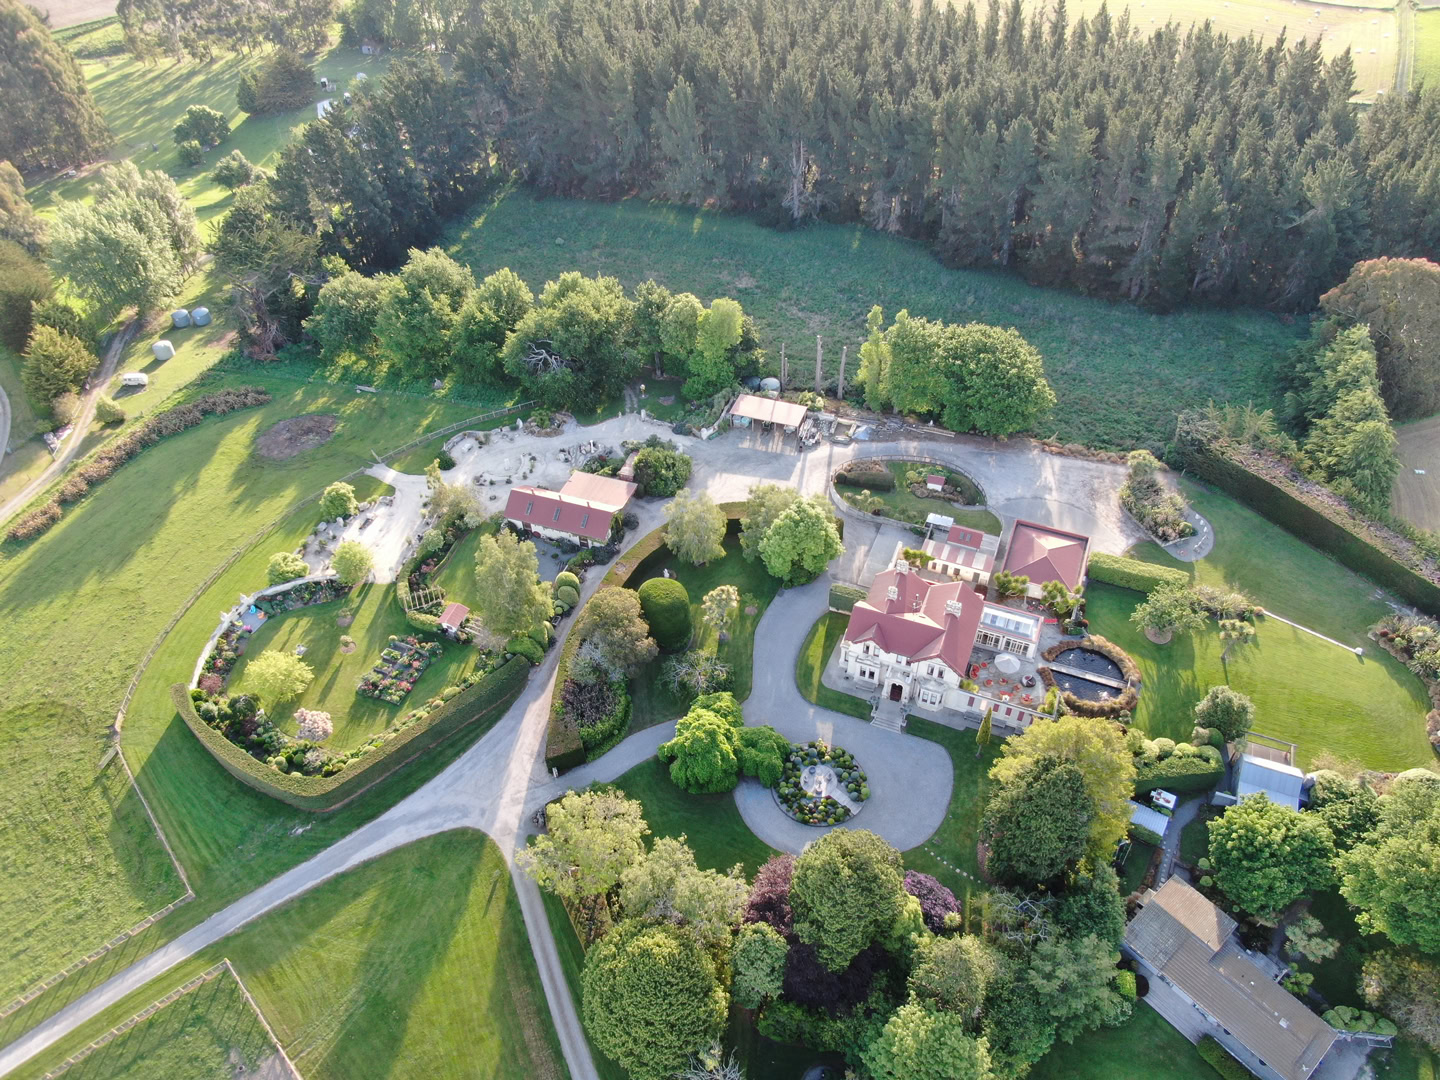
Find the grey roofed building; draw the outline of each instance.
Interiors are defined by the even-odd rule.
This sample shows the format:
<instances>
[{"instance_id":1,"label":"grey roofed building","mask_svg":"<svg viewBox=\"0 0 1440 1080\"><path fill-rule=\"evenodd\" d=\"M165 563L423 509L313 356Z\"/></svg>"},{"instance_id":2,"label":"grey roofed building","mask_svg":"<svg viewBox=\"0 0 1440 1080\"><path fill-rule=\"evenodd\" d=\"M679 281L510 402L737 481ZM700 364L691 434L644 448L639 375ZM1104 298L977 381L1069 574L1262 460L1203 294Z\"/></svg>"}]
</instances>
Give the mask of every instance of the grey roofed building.
<instances>
[{"instance_id":1,"label":"grey roofed building","mask_svg":"<svg viewBox=\"0 0 1440 1080\"><path fill-rule=\"evenodd\" d=\"M1265 795L1271 802L1298 810L1305 778L1301 770L1292 765L1269 756L1262 756L1246 752L1241 754L1236 783L1236 796L1241 799L1256 793Z\"/></svg>"},{"instance_id":2,"label":"grey roofed building","mask_svg":"<svg viewBox=\"0 0 1440 1080\"><path fill-rule=\"evenodd\" d=\"M1309 1080L1339 1034L1276 982L1247 956L1234 937L1235 921L1180 878L1171 877L1158 891L1146 891L1141 908L1127 926L1122 947L1149 980L1159 979L1194 1007L1205 1020L1205 1030L1256 1074L1268 1080Z\"/></svg>"}]
</instances>

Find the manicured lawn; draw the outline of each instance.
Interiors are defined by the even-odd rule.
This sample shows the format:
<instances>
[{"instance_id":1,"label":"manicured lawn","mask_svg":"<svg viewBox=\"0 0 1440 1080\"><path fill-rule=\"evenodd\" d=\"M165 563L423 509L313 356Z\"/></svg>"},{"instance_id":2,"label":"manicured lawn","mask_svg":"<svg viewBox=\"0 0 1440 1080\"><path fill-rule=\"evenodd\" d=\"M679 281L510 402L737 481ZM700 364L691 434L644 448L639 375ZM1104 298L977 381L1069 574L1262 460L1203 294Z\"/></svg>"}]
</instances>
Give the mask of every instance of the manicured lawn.
<instances>
[{"instance_id":1,"label":"manicured lawn","mask_svg":"<svg viewBox=\"0 0 1440 1080\"><path fill-rule=\"evenodd\" d=\"M796 682L802 696L813 703L860 719L869 720L872 712L869 702L824 686L821 680L826 663L841 639L848 623L848 615L837 612L828 612L816 622L807 635L796 663Z\"/></svg>"},{"instance_id":2,"label":"manicured lawn","mask_svg":"<svg viewBox=\"0 0 1440 1080\"><path fill-rule=\"evenodd\" d=\"M1212 1080L1218 1074L1199 1055L1193 1046L1153 1009L1138 1001L1131 1019L1120 1028L1103 1028L1081 1035L1071 1044L1060 1043L1034 1066L1029 1075L1034 1080Z\"/></svg>"},{"instance_id":3,"label":"manicured lawn","mask_svg":"<svg viewBox=\"0 0 1440 1080\"><path fill-rule=\"evenodd\" d=\"M53 807L34 827L13 811L0 822L0 850L6 851L7 887L0 895L0 925L29 930L23 955L0 949L0 986L13 987L59 970L178 895L160 847L128 810L111 822L111 806L124 796L94 776L105 737L135 666L182 601L235 549L246 547L255 531L301 498L366 462L366 447L390 448L465 414L441 402L361 395L327 386L298 386L257 369L211 381L197 390L244 382L268 383L276 398L268 406L213 419L147 449L31 545L0 548L0 683L8 695L0 731L13 747L0 786L7 807ZM269 554L294 547L315 523L312 508L298 514L243 558L195 605L162 647L133 701L124 726L124 752L202 898L131 942L148 951L162 934L268 879L384 809L411 780L402 776L345 810L320 819L283 808L230 779L184 729L167 697L170 684L186 680L219 612L262 583ZM330 443L284 461L266 461L251 454L255 435L281 419L309 412L334 412L341 423ZM83 977L76 975L0 1024L0 1040L89 979L108 970L109 960ZM65 890L84 902L85 918L65 920Z\"/></svg>"},{"instance_id":4,"label":"manicured lawn","mask_svg":"<svg viewBox=\"0 0 1440 1080\"><path fill-rule=\"evenodd\" d=\"M1003 526L992 512L979 508L963 508L939 499L921 498L906 489L904 475L907 466L901 463L889 463L888 468L897 478L897 487L892 490L872 490L871 495L883 505L882 513L888 517L922 526L930 514L942 514L953 518L956 523L997 536L1001 534ZM862 503L862 489L846 485L837 485L836 490L845 501L865 512L870 512L870 507Z\"/></svg>"},{"instance_id":5,"label":"manicured lawn","mask_svg":"<svg viewBox=\"0 0 1440 1080\"><path fill-rule=\"evenodd\" d=\"M1124 895L1128 896L1139 888L1156 850L1153 846L1136 840L1132 844L1121 872L1121 890Z\"/></svg>"},{"instance_id":6,"label":"manicured lawn","mask_svg":"<svg viewBox=\"0 0 1440 1080\"><path fill-rule=\"evenodd\" d=\"M725 556L699 568L677 558L664 546L638 564L625 584L636 589L645 581L667 570L684 585L691 601L692 619L696 631L690 647L714 650L719 659L731 667L732 691L740 701L749 697L753 682L753 647L755 628L779 589L779 580L768 574L761 560L746 561L739 545L738 522L733 521L724 542ZM660 657L644 667L631 683L633 700L632 731L677 718L687 711L690 700L672 693L658 682L665 657ZM718 643L716 631L703 621L702 601L706 593L722 585L734 585L740 593L740 609L731 622L728 640ZM751 720L763 724L764 718Z\"/></svg>"},{"instance_id":7,"label":"manicured lawn","mask_svg":"<svg viewBox=\"0 0 1440 1080\"><path fill-rule=\"evenodd\" d=\"M615 783L629 797L641 802L653 837L686 835L700 867L726 871L739 862L748 878L775 852L748 829L736 808L733 793L693 795L677 787L670 779L667 766L656 758L652 758L622 775Z\"/></svg>"},{"instance_id":8,"label":"manicured lawn","mask_svg":"<svg viewBox=\"0 0 1440 1080\"><path fill-rule=\"evenodd\" d=\"M254 1071L261 1062L277 1055L276 1047L234 978L226 972L179 998L97 1050L65 1074L74 1080L172 1080L181 1076L195 1080L233 1080L239 1067Z\"/></svg>"},{"instance_id":9,"label":"manicured lawn","mask_svg":"<svg viewBox=\"0 0 1440 1080\"><path fill-rule=\"evenodd\" d=\"M1352 646L1376 650L1365 636L1370 626L1391 610L1376 594L1375 585L1229 497L1190 481L1181 481L1181 489L1188 501L1214 527L1215 545L1207 557L1195 564L1179 563L1153 543L1143 543L1129 553L1135 558L1188 571L1198 583L1243 591L1271 611Z\"/></svg>"},{"instance_id":10,"label":"manicured lawn","mask_svg":"<svg viewBox=\"0 0 1440 1080\"><path fill-rule=\"evenodd\" d=\"M53 1049L38 1065L53 1063L223 957L229 957L305 1080L424 1080L461 1075L501 1080L558 1080L566 1075L509 873L498 848L480 832L457 830L417 841L332 879L221 941L135 993ZM196 1073L177 1071L162 1075L188 1078Z\"/></svg>"},{"instance_id":11,"label":"manicured lawn","mask_svg":"<svg viewBox=\"0 0 1440 1080\"><path fill-rule=\"evenodd\" d=\"M299 698L271 711L271 718L285 731L295 734L294 711L300 707L330 712L335 731L326 745L338 750L350 750L457 681L474 667L481 654L472 646L445 641L443 653L427 667L402 705L395 705L356 693L357 681L378 662L390 636L404 637L413 633L397 601L393 585L366 584L346 598L300 609L270 618L248 640L246 651L237 663L227 689L232 693L248 692L244 673L249 662L263 651L273 649L287 654L303 643L307 650L303 659L316 673L311 685ZM348 635L356 641L356 651L345 655L340 648L340 636ZM337 626L337 616L354 614L354 624L344 628Z\"/></svg>"},{"instance_id":12,"label":"manicured lawn","mask_svg":"<svg viewBox=\"0 0 1440 1080\"><path fill-rule=\"evenodd\" d=\"M955 774L949 807L943 824L923 846L903 853L906 866L935 876L968 906L968 898L985 890L980 881L977 848L982 816L990 785L988 771L999 754L1003 740L992 740L977 757L976 731L958 730L913 715L907 720L906 736L923 738L938 744L949 757ZM953 870L952 866L964 872L965 877Z\"/></svg>"},{"instance_id":13,"label":"manicured lawn","mask_svg":"<svg viewBox=\"0 0 1440 1080\"><path fill-rule=\"evenodd\" d=\"M1260 619L1254 643L1236 647L1226 663L1221 660L1222 648L1214 622L1160 647L1150 642L1128 620L1142 594L1098 583L1089 587L1087 609L1092 631L1120 644L1139 664L1144 682L1135 719L1152 735L1187 740L1193 725L1193 708L1211 686L1227 683L1251 697L1256 707L1255 730L1297 743L1301 767L1308 767L1325 750L1373 769L1396 770L1427 764L1434 759L1425 737L1423 719L1428 706L1421 684L1389 655L1374 649L1362 659L1330 643L1273 619Z\"/></svg>"},{"instance_id":14,"label":"manicured lawn","mask_svg":"<svg viewBox=\"0 0 1440 1080\"><path fill-rule=\"evenodd\" d=\"M1163 445L1173 434L1175 412L1214 399L1270 405L1278 399L1277 376L1299 332L1258 311L1209 309L1162 315L1057 291L1037 289L1003 273L946 269L921 244L885 236L859 225L818 224L782 235L736 215L630 201L611 203L536 197L524 187L506 188L451 229L446 246L481 276L508 265L536 291L565 269L616 276L629 288L651 277L672 289L692 291L707 302L717 296L734 296L752 317L772 368L777 367L780 345L788 342L793 371L804 386L816 334L824 339L826 370L832 378L838 370L842 342L851 342L850 373L855 372L855 342L864 335L865 316L872 304L882 304L888 321L898 311L954 322L980 321L1015 327L1040 350L1060 402L1052 416L1037 426L1041 435L1061 434L1099 446Z\"/></svg>"}]
</instances>

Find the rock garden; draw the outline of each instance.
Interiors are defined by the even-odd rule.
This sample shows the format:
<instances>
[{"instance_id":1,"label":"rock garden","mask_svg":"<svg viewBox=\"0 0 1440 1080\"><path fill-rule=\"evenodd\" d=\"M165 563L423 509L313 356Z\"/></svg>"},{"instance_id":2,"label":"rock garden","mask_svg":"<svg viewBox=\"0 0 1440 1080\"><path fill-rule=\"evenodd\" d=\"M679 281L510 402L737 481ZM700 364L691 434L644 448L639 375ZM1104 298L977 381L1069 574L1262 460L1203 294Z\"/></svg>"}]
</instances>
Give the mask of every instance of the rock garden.
<instances>
[{"instance_id":1,"label":"rock garden","mask_svg":"<svg viewBox=\"0 0 1440 1080\"><path fill-rule=\"evenodd\" d=\"M776 801L790 817L803 824L825 826L840 824L857 815L870 795L866 774L851 754L842 748L829 746L822 740L813 740L803 745L793 745L784 765L781 780L775 790Z\"/></svg>"}]
</instances>

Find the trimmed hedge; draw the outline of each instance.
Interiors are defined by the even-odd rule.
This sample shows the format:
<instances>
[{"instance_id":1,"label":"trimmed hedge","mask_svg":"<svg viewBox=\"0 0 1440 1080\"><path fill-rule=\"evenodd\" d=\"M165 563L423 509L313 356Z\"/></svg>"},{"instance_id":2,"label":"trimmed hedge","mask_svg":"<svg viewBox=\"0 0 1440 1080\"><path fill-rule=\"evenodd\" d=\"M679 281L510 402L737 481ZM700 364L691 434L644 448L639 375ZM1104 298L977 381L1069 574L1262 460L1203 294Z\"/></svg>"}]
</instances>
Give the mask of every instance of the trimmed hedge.
<instances>
[{"instance_id":1,"label":"trimmed hedge","mask_svg":"<svg viewBox=\"0 0 1440 1080\"><path fill-rule=\"evenodd\" d=\"M572 632L567 635L557 664L547 729L545 762L547 767L563 772L586 762L585 750L578 727L568 715L564 705L562 689L569 678L568 669L580 644L579 635Z\"/></svg>"},{"instance_id":2,"label":"trimmed hedge","mask_svg":"<svg viewBox=\"0 0 1440 1080\"><path fill-rule=\"evenodd\" d=\"M829 591L829 610L847 613L851 612L855 604L866 597L866 591L857 587L842 585L832 585Z\"/></svg>"},{"instance_id":3,"label":"trimmed hedge","mask_svg":"<svg viewBox=\"0 0 1440 1080\"><path fill-rule=\"evenodd\" d=\"M1223 764L1217 764L1204 757L1184 757L1173 755L1155 762L1137 761L1134 789L1137 796L1159 788L1179 793L1206 790L1221 782L1225 772Z\"/></svg>"},{"instance_id":4,"label":"trimmed hedge","mask_svg":"<svg viewBox=\"0 0 1440 1080\"><path fill-rule=\"evenodd\" d=\"M1189 586L1191 582L1190 576L1178 569L1156 565L1125 557L1096 552L1090 555L1087 574L1091 580L1110 584L1144 593L1148 593L1161 585Z\"/></svg>"},{"instance_id":5,"label":"trimmed hedge","mask_svg":"<svg viewBox=\"0 0 1440 1080\"><path fill-rule=\"evenodd\" d=\"M1200 1056L1216 1070L1226 1080L1254 1080L1254 1074L1232 1055L1213 1037L1205 1036L1196 1046Z\"/></svg>"},{"instance_id":6,"label":"trimmed hedge","mask_svg":"<svg viewBox=\"0 0 1440 1080\"><path fill-rule=\"evenodd\" d=\"M833 480L836 485L847 486L874 491L881 490L894 490L896 486L895 476L883 463L869 466L861 465L848 465L843 467L834 474Z\"/></svg>"},{"instance_id":7,"label":"trimmed hedge","mask_svg":"<svg viewBox=\"0 0 1440 1080\"><path fill-rule=\"evenodd\" d=\"M381 746L329 778L281 773L257 760L208 725L197 714L187 686L178 683L171 687L171 699L186 725L224 769L243 784L299 809L315 811L331 810L371 784L389 776L420 753L476 721L497 719L518 697L528 678L529 664L517 656L469 688L433 709L429 715L398 731Z\"/></svg>"},{"instance_id":8,"label":"trimmed hedge","mask_svg":"<svg viewBox=\"0 0 1440 1080\"><path fill-rule=\"evenodd\" d=\"M685 648L693 637L693 628L688 591L678 579L653 577L642 583L638 590L638 595L651 635L662 650L673 651Z\"/></svg>"},{"instance_id":9,"label":"trimmed hedge","mask_svg":"<svg viewBox=\"0 0 1440 1080\"><path fill-rule=\"evenodd\" d=\"M1130 824L1128 833L1137 841L1155 847L1163 847L1163 839L1159 834L1148 828L1137 824Z\"/></svg>"},{"instance_id":10,"label":"trimmed hedge","mask_svg":"<svg viewBox=\"0 0 1440 1080\"><path fill-rule=\"evenodd\" d=\"M524 658L532 665L537 666L543 662L543 648L528 636L521 636L517 635L506 642L505 651Z\"/></svg>"},{"instance_id":11,"label":"trimmed hedge","mask_svg":"<svg viewBox=\"0 0 1440 1080\"><path fill-rule=\"evenodd\" d=\"M1307 501L1302 490L1260 475L1221 451L1219 445L1193 437L1177 437L1174 454L1181 465L1195 475L1221 489L1282 528L1320 550L1334 556L1341 564L1392 590L1431 615L1440 615L1440 585L1400 561L1364 533L1370 523L1361 517L1319 501Z\"/></svg>"}]
</instances>

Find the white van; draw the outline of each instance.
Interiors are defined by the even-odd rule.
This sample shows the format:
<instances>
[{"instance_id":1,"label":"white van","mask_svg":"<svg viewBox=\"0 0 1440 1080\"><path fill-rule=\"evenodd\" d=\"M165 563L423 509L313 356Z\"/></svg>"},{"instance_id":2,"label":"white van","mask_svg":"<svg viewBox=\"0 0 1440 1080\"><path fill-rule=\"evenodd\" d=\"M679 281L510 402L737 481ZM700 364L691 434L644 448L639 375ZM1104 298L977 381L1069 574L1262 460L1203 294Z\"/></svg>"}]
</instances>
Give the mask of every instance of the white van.
<instances>
[{"instance_id":1,"label":"white van","mask_svg":"<svg viewBox=\"0 0 1440 1080\"><path fill-rule=\"evenodd\" d=\"M139 372L122 373L121 380L122 386L143 388L148 387L149 377L146 373Z\"/></svg>"}]
</instances>

